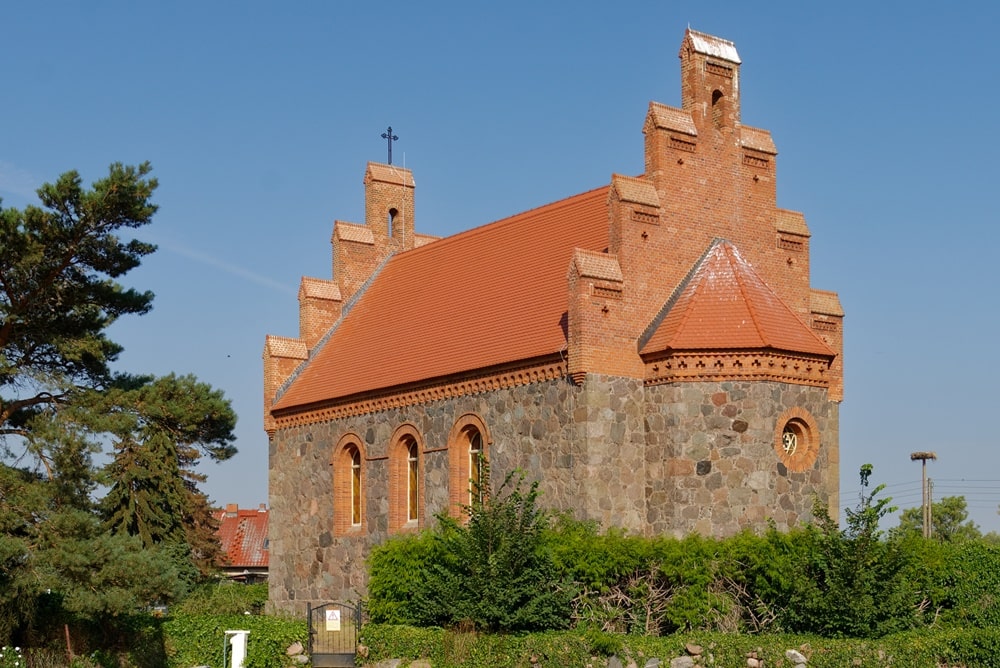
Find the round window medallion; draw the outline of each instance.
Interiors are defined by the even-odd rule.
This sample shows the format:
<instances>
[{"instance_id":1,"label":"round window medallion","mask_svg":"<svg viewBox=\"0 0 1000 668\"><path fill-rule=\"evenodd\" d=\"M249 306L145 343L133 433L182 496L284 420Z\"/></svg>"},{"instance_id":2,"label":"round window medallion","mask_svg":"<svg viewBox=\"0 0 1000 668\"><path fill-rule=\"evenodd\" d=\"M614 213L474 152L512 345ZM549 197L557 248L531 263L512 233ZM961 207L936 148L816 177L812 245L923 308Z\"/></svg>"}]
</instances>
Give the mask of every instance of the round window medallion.
<instances>
[{"instance_id":1,"label":"round window medallion","mask_svg":"<svg viewBox=\"0 0 1000 668\"><path fill-rule=\"evenodd\" d=\"M813 466L818 455L819 445L819 435L818 428L814 419L808 412L801 408L793 408L784 412L777 420L775 438L775 450L781 461L789 471L798 472L806 471Z\"/></svg>"},{"instance_id":2,"label":"round window medallion","mask_svg":"<svg viewBox=\"0 0 1000 668\"><path fill-rule=\"evenodd\" d=\"M797 431L791 424L787 424L784 429L782 436L782 443L785 455L790 456L794 455L797 448L797 444L798 438Z\"/></svg>"}]
</instances>

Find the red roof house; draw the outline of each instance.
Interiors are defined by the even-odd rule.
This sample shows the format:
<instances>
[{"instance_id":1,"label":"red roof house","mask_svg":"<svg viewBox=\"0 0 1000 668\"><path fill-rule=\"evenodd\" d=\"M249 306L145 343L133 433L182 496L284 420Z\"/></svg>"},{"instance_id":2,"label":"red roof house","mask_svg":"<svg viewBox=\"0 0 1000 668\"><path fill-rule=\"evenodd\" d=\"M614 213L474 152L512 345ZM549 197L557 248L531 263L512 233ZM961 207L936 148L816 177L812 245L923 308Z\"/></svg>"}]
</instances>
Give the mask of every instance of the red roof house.
<instances>
[{"instance_id":1,"label":"red roof house","mask_svg":"<svg viewBox=\"0 0 1000 668\"><path fill-rule=\"evenodd\" d=\"M269 514L266 504L261 504L257 509L240 509L237 504L227 504L226 508L215 512L219 525L218 533L221 545L227 558L227 563L222 570L232 579L248 583L263 582L267 580L269 561L269 539L268 534Z\"/></svg>"}]
</instances>

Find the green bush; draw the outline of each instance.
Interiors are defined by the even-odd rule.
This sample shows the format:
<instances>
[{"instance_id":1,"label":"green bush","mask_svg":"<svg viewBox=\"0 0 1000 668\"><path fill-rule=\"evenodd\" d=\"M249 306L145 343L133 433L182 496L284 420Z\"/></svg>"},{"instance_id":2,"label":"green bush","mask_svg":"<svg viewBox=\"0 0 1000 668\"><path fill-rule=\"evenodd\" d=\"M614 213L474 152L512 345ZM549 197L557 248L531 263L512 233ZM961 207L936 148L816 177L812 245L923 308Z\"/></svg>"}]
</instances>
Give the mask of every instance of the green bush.
<instances>
[{"instance_id":1,"label":"green bush","mask_svg":"<svg viewBox=\"0 0 1000 668\"><path fill-rule=\"evenodd\" d=\"M267 584L243 584L226 581L225 582L204 584L196 588L173 609L177 613L189 615L232 615L248 613L261 615L268 598Z\"/></svg>"},{"instance_id":2,"label":"green bush","mask_svg":"<svg viewBox=\"0 0 1000 668\"><path fill-rule=\"evenodd\" d=\"M575 596L565 622L617 633L664 635L685 631L711 631L755 633L784 631L834 637L875 638L912 629L956 625L1000 628L1000 547L979 540L949 545L910 536L890 539L850 534L830 524L780 532L772 529L761 535L742 533L727 539L644 537L628 536L617 530L599 534L593 525L562 519L544 533L545 550L551 555L554 581L571 583ZM461 618L428 617L422 611L425 572L435 563L448 563L444 551L445 543L429 534L390 541L373 554L369 608L372 622L449 625Z\"/></svg>"},{"instance_id":3,"label":"green bush","mask_svg":"<svg viewBox=\"0 0 1000 668\"><path fill-rule=\"evenodd\" d=\"M433 564L441 562L445 558L442 544L436 540L430 530L417 535L404 535L395 537L372 549L369 559L370 577L368 587L369 596L365 608L370 620L380 624L418 624L424 616L417 602L418 593L425 587L424 577Z\"/></svg>"},{"instance_id":4,"label":"green bush","mask_svg":"<svg viewBox=\"0 0 1000 668\"><path fill-rule=\"evenodd\" d=\"M947 557L938 567L939 598L935 601L934 612L941 612L942 622L980 627L1000 627L1000 546L981 541L966 541L946 551Z\"/></svg>"},{"instance_id":5,"label":"green bush","mask_svg":"<svg viewBox=\"0 0 1000 668\"><path fill-rule=\"evenodd\" d=\"M702 646L707 665L728 666L746 665L746 658L752 651L768 666L790 666L785 651L794 648L807 656L809 668L884 668L889 665L910 668L938 668L943 665L971 668L1000 668L1000 629L943 629L896 634L876 640L856 639L831 639L805 635L771 634L754 635L693 632L660 637L616 635L618 642L614 652L626 665L630 660L641 667L654 656L667 666L672 659L686 654L685 645L693 644ZM362 639L369 649L368 663L392 659L403 659L403 664L425 658L436 668L525 668L531 666L564 668L603 664L592 660L593 656L605 653L591 643L596 636L592 630L556 631L523 635L459 633L438 628L421 628L368 624L362 630Z\"/></svg>"},{"instance_id":6,"label":"green bush","mask_svg":"<svg viewBox=\"0 0 1000 668\"><path fill-rule=\"evenodd\" d=\"M374 550L369 562L371 569L368 609L373 620L398 623L409 622L427 626L470 625L477 630L500 631L540 630L565 627L570 621L571 582L559 576L545 533L550 517L537 506L537 483L524 488L522 475L510 474L494 495L473 494L476 501L465 509L467 517L465 522L440 514L436 530L414 538L392 540Z\"/></svg>"},{"instance_id":7,"label":"green bush","mask_svg":"<svg viewBox=\"0 0 1000 668\"><path fill-rule=\"evenodd\" d=\"M982 539L946 544L901 532L884 537L878 523L891 509L888 499L879 498L880 486L868 492L869 467L862 468L862 496L858 507L848 510L845 529L839 528L818 505L814 524L781 533L772 527L761 534L746 532L725 539L630 536L618 529L600 533L595 524L561 516L551 523L535 506L537 496L534 486L526 493L519 488L471 509L468 525L443 517L437 530L389 541L372 552L368 607L372 622L448 626L469 622L479 630L543 630L577 626L605 632L657 636L681 632L796 633L842 638L878 638L911 630L952 626L1000 627L1000 547Z\"/></svg>"},{"instance_id":8,"label":"green bush","mask_svg":"<svg viewBox=\"0 0 1000 668\"><path fill-rule=\"evenodd\" d=\"M307 647L308 633L306 620L254 615L187 615L179 614L170 616L163 625L168 666L172 668L187 668L204 665L214 668L225 668L222 655L229 650L225 646L225 630L246 630L250 631L247 646L246 668L284 668L290 664L285 650L296 641Z\"/></svg>"}]
</instances>

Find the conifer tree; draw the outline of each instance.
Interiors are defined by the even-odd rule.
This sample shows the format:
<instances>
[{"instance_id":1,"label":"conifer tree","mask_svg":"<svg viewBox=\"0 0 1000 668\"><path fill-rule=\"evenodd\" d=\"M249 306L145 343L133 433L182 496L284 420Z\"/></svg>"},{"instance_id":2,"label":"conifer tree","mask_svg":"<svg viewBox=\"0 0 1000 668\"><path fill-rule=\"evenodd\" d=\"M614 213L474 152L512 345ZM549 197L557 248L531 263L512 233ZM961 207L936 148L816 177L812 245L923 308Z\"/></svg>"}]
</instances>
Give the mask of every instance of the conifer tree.
<instances>
[{"instance_id":1,"label":"conifer tree","mask_svg":"<svg viewBox=\"0 0 1000 668\"><path fill-rule=\"evenodd\" d=\"M111 488L101 505L108 528L115 532L139 536L146 547L164 542L188 543L193 557L205 570L219 553L217 536L205 534L205 527L212 527L207 499L196 486L205 479L193 469L205 454L217 461L227 459L236 452L232 444L236 417L222 393L190 376L170 375L102 394L97 398L100 408L92 412L101 423L109 416L114 416L104 425L115 437L115 455L107 470Z\"/></svg>"},{"instance_id":2,"label":"conifer tree","mask_svg":"<svg viewBox=\"0 0 1000 668\"><path fill-rule=\"evenodd\" d=\"M106 524L112 532L139 537L146 548L165 542L178 543L186 541L183 523L187 490L183 484L177 459L176 448L164 434L158 433L140 441L129 436L115 445L115 456L107 471L113 484L102 503Z\"/></svg>"},{"instance_id":3,"label":"conifer tree","mask_svg":"<svg viewBox=\"0 0 1000 668\"><path fill-rule=\"evenodd\" d=\"M107 176L84 190L79 174L71 171L38 190L41 206L29 206L24 209L0 208L0 435L29 435L31 418L45 407L67 401L77 387L102 387L110 377L109 365L116 359L122 348L106 336L107 328L123 315L147 313L153 298L152 293L123 288L116 280L140 264L142 258L155 250L153 245L136 240L122 241L118 235L124 230L148 225L157 208L149 199L157 185L148 162L133 168L113 163Z\"/></svg>"},{"instance_id":4,"label":"conifer tree","mask_svg":"<svg viewBox=\"0 0 1000 668\"><path fill-rule=\"evenodd\" d=\"M148 162L135 167L112 164L107 176L86 189L76 171L38 189L40 206L0 209L0 645L53 617L39 614L41 601L58 602L56 611L109 626L155 600L170 600L190 586L197 573L193 564L206 567L219 551L207 529L208 500L197 488L204 479L193 470L202 456L222 461L235 454L233 431L236 418L223 394L191 376L147 377L116 373L111 368L123 348L108 337L108 328L121 316L145 314L151 307L153 294L122 286L119 281L156 247L128 237L128 231L149 224L157 208L150 200L157 185ZM106 467L96 468L92 457L110 441L114 460ZM94 500L95 491L110 490L103 500Z\"/></svg>"}]
</instances>

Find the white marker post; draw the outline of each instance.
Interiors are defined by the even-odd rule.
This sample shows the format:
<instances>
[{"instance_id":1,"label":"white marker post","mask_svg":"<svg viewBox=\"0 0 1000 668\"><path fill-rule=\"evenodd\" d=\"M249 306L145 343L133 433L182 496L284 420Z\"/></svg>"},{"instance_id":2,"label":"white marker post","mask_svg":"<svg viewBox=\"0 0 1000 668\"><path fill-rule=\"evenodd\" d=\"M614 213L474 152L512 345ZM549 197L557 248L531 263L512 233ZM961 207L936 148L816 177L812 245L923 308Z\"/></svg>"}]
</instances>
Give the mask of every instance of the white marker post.
<instances>
[{"instance_id":1,"label":"white marker post","mask_svg":"<svg viewBox=\"0 0 1000 668\"><path fill-rule=\"evenodd\" d=\"M250 632L246 630L228 630L224 632L227 639L228 643L232 647L231 656L231 668L243 668L244 661L246 657L247 641Z\"/></svg>"}]
</instances>

